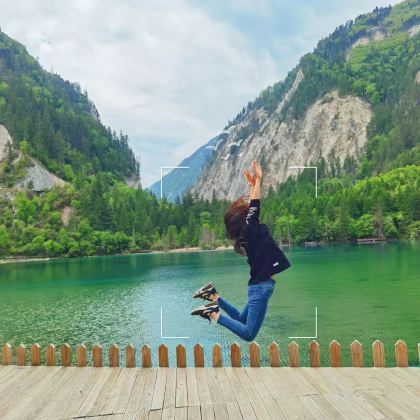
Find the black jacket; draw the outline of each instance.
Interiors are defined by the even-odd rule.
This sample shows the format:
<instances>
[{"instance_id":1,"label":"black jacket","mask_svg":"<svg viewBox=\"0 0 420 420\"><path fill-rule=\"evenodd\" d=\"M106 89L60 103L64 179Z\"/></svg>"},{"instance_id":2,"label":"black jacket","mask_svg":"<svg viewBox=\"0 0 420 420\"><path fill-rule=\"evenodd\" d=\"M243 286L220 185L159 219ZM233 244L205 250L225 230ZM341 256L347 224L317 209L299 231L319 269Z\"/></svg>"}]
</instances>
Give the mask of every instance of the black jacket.
<instances>
[{"instance_id":1,"label":"black jacket","mask_svg":"<svg viewBox=\"0 0 420 420\"><path fill-rule=\"evenodd\" d=\"M255 284L266 280L272 276L285 270L291 265L283 253L276 244L271 236L267 226L259 223L260 200L251 200L249 210L246 219L246 224L241 233L241 243L245 249L250 267L250 273L251 277L248 284Z\"/></svg>"}]
</instances>

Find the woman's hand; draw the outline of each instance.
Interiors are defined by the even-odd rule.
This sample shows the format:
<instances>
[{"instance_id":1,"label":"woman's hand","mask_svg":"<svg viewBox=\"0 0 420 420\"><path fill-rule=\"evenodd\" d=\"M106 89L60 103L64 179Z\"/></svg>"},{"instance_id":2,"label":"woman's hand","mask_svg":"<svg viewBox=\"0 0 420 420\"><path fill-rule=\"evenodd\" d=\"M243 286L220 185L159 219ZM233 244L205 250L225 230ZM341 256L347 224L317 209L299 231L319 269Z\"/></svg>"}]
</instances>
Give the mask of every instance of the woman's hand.
<instances>
[{"instance_id":1,"label":"woman's hand","mask_svg":"<svg viewBox=\"0 0 420 420\"><path fill-rule=\"evenodd\" d=\"M261 168L259 164L258 164L255 159L253 162L254 176L256 181L257 180L261 181L263 177L262 169Z\"/></svg>"},{"instance_id":2,"label":"woman's hand","mask_svg":"<svg viewBox=\"0 0 420 420\"><path fill-rule=\"evenodd\" d=\"M247 168L245 172L245 176L247 179L248 183L250 187L254 187L256 182L255 178L250 172Z\"/></svg>"}]
</instances>

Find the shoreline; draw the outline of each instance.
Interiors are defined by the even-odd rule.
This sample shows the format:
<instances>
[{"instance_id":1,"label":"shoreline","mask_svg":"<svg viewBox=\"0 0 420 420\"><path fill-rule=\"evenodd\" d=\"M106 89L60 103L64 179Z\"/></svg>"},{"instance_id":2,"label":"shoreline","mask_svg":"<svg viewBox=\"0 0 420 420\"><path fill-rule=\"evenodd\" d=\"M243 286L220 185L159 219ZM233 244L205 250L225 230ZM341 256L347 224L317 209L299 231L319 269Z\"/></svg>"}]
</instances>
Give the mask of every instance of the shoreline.
<instances>
[{"instance_id":1,"label":"shoreline","mask_svg":"<svg viewBox=\"0 0 420 420\"><path fill-rule=\"evenodd\" d=\"M18 263L33 262L44 261L63 260L80 258L99 257L121 256L138 255L152 254L175 253L204 252L211 251L224 251L233 249L233 246L221 246L214 249L202 249L199 247L191 247L177 248L169 250L155 250L140 252L129 252L117 254L84 256L72 258L70 257L28 257L24 256L18 257L6 257L0 258L0 265L7 264Z\"/></svg>"},{"instance_id":2,"label":"shoreline","mask_svg":"<svg viewBox=\"0 0 420 420\"><path fill-rule=\"evenodd\" d=\"M0 258L0 265L6 264L19 263L45 261L62 260L79 258L100 257L123 256L147 254L181 253L219 251L233 250L233 246L220 246L213 249L203 249L199 247L186 247L167 250L148 250L137 252L128 252L116 254L84 256L76 257L28 257L24 256L12 257L6 257ZM364 242L344 242L347 244L352 244L361 246L370 245L375 245L398 242L404 242L404 240L395 240ZM305 248L333 245L339 244L339 242L320 242L315 245L315 244L300 245ZM289 249L295 247L299 247L299 245L294 245L282 244L281 248Z\"/></svg>"}]
</instances>

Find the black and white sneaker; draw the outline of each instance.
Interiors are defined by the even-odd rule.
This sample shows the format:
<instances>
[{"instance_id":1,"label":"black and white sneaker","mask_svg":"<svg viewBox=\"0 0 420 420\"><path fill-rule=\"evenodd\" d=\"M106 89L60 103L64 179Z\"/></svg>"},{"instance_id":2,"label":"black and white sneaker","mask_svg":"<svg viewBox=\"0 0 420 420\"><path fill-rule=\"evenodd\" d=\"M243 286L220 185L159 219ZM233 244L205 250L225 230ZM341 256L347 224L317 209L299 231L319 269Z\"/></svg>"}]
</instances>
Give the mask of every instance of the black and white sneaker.
<instances>
[{"instance_id":1,"label":"black and white sneaker","mask_svg":"<svg viewBox=\"0 0 420 420\"><path fill-rule=\"evenodd\" d=\"M206 319L211 320L210 315L213 313L218 313L219 311L219 305L216 301L196 308L191 312L191 315L198 315Z\"/></svg>"},{"instance_id":2,"label":"black and white sneaker","mask_svg":"<svg viewBox=\"0 0 420 420\"><path fill-rule=\"evenodd\" d=\"M213 282L210 282L210 283L204 286L199 289L193 294L193 298L201 298L206 300L211 301L210 296L213 294L217 293L215 286Z\"/></svg>"}]
</instances>

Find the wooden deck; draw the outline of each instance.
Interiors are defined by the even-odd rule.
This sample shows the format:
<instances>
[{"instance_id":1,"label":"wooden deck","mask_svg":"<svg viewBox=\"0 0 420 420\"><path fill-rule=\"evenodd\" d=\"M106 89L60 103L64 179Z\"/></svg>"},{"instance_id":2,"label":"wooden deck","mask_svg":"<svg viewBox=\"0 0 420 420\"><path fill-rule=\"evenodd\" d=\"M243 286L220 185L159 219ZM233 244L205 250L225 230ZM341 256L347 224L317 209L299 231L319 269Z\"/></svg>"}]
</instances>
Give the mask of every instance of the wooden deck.
<instances>
[{"instance_id":1,"label":"wooden deck","mask_svg":"<svg viewBox=\"0 0 420 420\"><path fill-rule=\"evenodd\" d=\"M420 368L414 368L247 368L152 368L34 367L0 366L0 419L62 419L79 418L108 419L254 419L302 419L349 418L353 419L388 418L420 418Z\"/></svg>"}]
</instances>

